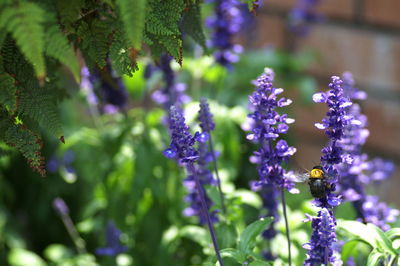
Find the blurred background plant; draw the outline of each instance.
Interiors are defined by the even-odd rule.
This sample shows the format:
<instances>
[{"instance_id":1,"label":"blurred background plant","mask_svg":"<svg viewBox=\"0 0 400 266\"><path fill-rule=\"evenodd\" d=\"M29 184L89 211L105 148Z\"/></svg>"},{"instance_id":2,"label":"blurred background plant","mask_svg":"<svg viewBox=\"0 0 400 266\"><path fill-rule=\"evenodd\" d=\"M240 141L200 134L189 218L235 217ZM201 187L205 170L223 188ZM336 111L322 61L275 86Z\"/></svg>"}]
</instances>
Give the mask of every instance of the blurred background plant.
<instances>
[{"instance_id":1,"label":"blurred background plant","mask_svg":"<svg viewBox=\"0 0 400 266\"><path fill-rule=\"evenodd\" d=\"M3 140L0 145L0 265L215 265L216 259L206 227L199 224L198 217L183 215L188 205L184 200L188 190L182 185L186 175L175 163L166 159L161 152L170 145L167 114L171 102L182 104L188 124L195 131L200 131L197 118L201 96L208 98L216 127L211 133L217 156L219 174L225 199L226 215L222 214L220 195L217 186L204 186L213 204L210 209L220 220L214 224L225 265L268 265L261 253L267 249L274 265L288 265L284 219L276 219L274 227L277 232L269 243L259 237L271 222L262 210L264 198L250 188L250 181L258 179L257 169L248 159L257 146L248 143L242 127L248 113L248 97L254 90L252 83L267 65L275 71L275 86L285 88L285 96L294 100L294 107L285 107L283 112L297 119L294 128L283 138L298 151L288 169L304 172L319 163L320 150L326 139L312 126L325 115L325 110L312 105L312 95L317 91L326 90L327 76L353 69L330 68L338 73L322 73L318 68L325 55L323 48L313 46L316 38L322 43L322 27L339 31L341 16L348 17L348 13L339 13L329 5L331 1L283 1L259 2L258 17L249 13L247 5L232 1L215 0L200 5L198 1L188 1L188 11L179 27L172 29L173 34L155 36L148 23L143 38L148 46L140 51L134 37L126 42L133 41L133 50L118 44L117 37L112 42L109 56L102 47L91 47L99 36L89 37L88 32L103 32L108 23L112 23L114 36L118 36L125 27L130 17L114 18L129 1L75 1L70 9L72 16L63 16L60 24L82 54L70 67L73 75L61 67L57 72L58 96L52 99L60 116L63 143L58 140L61 135L31 122L22 109L12 114L12 119L19 119L44 141L42 153L46 161L47 176L43 179L31 169L22 155ZM378 198L370 198L363 210L391 218L380 229L354 221L360 217L350 201L343 202L335 211L338 224L338 244L342 260L346 263L379 265L380 261L389 264L399 257L400 237L396 210L381 204L373 206ZM289 226L291 233L293 265L303 265L307 251L301 246L310 240L311 226L303 222L306 212L314 216L318 210L309 202L312 198L306 185L299 184L300 194L287 196ZM366 189L370 195L389 187L394 181L381 181L395 166L382 160L373 165L363 184L371 183ZM29 58L5 20L6 12L0 14L0 41L3 51L11 46L16 49L14 39L22 54ZM375 155L393 159L397 164L400 149L389 149L372 135L371 142L365 145L372 159ZM205 28L213 43L208 43L185 26L201 7L201 23L208 21ZM392 90L372 91L370 80L356 71L355 75L375 102L391 96ZM372 20L359 21L364 29L397 36L398 31ZM371 135L376 130L387 138L396 133L387 133L389 126L376 124L377 118L371 117ZM43 71L36 64L30 71L39 89ZM173 12L166 8L154 8L158 1L147 1L156 12ZM129 54L126 67L122 69L118 55ZM167 45L177 35L176 47L183 48L183 54ZM154 47L150 38L162 40L162 47ZM226 20L239 15L242 21L235 20L229 27ZM304 27L316 21L322 24L315 29ZM374 109L368 103L362 105L370 115ZM0 85L4 74L10 70L2 66L0 73ZM63 1L54 1L56 9L63 8ZM1 52L1 62L7 63L6 52ZM170 18L174 25L180 23L180 12L178 18ZM184 37L182 42L180 31L185 32L194 39ZM52 5L38 5L26 2L46 10ZM398 204L398 200L385 196L385 200ZM279 205L276 217L283 216ZM98 55L91 52L93 48L100 49ZM327 16L324 20L314 9ZM162 55L158 48L172 56ZM394 119L389 125L399 125ZM250 0L250 9L256 9ZM46 62L49 71L52 62Z\"/></svg>"}]
</instances>

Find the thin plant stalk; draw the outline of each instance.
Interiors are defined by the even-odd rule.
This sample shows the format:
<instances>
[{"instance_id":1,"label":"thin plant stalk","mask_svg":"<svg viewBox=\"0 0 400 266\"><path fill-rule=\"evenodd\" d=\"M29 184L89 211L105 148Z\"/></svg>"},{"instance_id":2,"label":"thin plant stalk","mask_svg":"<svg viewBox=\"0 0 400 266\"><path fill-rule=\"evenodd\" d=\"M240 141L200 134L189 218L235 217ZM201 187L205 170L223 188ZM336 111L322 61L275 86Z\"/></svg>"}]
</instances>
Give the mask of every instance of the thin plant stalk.
<instances>
[{"instance_id":1,"label":"thin plant stalk","mask_svg":"<svg viewBox=\"0 0 400 266\"><path fill-rule=\"evenodd\" d=\"M214 171L216 176L218 188L220 196L221 205L222 209L224 215L226 215L226 209L224 200L224 196L221 185L221 179L220 179L218 170L216 158L215 154L212 139L210 131L209 134L209 145L212 156L213 162Z\"/></svg>"},{"instance_id":2,"label":"thin plant stalk","mask_svg":"<svg viewBox=\"0 0 400 266\"><path fill-rule=\"evenodd\" d=\"M82 254L86 253L85 243L83 239L81 238L74 225L69 215L67 214L61 214L61 219L68 233L77 249L78 253Z\"/></svg>"},{"instance_id":3,"label":"thin plant stalk","mask_svg":"<svg viewBox=\"0 0 400 266\"><path fill-rule=\"evenodd\" d=\"M209 215L207 206L204 194L205 193L202 186L199 178L195 169L194 165L191 163L187 165L187 166L190 173L193 174L196 183L196 187L200 197L201 201L201 210L203 214L203 215L206 219L207 223L210 233L217 258L219 262L220 266L224 266L221 255L220 255L216 234L211 221L210 215Z\"/></svg>"},{"instance_id":4,"label":"thin plant stalk","mask_svg":"<svg viewBox=\"0 0 400 266\"><path fill-rule=\"evenodd\" d=\"M291 266L292 265L291 260L292 262L291 255L291 243L289 227L288 222L286 206L285 194L283 188L281 191L281 197L283 212L284 219L285 223L286 231L286 235L288 246L288 260L289 266Z\"/></svg>"}]
</instances>

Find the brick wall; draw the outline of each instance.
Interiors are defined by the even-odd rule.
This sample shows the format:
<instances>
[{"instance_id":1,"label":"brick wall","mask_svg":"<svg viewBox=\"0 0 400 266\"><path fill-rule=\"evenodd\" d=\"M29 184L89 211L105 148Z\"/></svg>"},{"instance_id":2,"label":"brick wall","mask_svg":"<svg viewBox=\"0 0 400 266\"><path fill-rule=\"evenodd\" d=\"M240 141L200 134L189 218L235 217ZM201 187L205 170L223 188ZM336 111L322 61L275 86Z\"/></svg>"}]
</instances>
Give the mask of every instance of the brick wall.
<instances>
[{"instance_id":1,"label":"brick wall","mask_svg":"<svg viewBox=\"0 0 400 266\"><path fill-rule=\"evenodd\" d=\"M393 160L399 169L391 181L381 185L380 193L386 200L400 206L400 198L398 192L400 185L400 10L400 0L322 0L318 7L317 11L325 15L324 21L317 24L310 25L311 30L308 36L303 38L294 37L287 29L286 20L288 12L295 4L297 0L267 0L257 16L257 39L251 44L252 48L260 48L271 45L279 49L290 49L298 52L309 50L316 51L317 59L307 71L318 80L320 89L326 89L331 75L339 75L345 71L352 71L358 87L366 91L370 97L362 104L364 113L368 115L370 134L365 150L373 156L379 156ZM299 144L296 159L299 166L311 168L314 163L319 161L320 150L326 139L320 132L313 127L313 123L319 121L324 115L325 111L322 106L305 107L300 105L294 105L297 122L294 130Z\"/></svg>"}]
</instances>

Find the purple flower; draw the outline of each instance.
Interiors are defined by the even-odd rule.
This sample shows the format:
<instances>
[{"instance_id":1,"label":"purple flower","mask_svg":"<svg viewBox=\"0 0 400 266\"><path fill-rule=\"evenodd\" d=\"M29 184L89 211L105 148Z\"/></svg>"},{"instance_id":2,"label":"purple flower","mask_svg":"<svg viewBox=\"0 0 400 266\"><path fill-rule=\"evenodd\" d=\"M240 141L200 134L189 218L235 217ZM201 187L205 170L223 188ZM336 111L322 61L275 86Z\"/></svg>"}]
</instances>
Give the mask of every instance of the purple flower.
<instances>
[{"instance_id":1,"label":"purple flower","mask_svg":"<svg viewBox=\"0 0 400 266\"><path fill-rule=\"evenodd\" d=\"M75 155L74 151L70 150L66 150L68 151L65 151L62 158L60 160L56 155L52 155L49 161L48 162L46 167L49 172L53 173L57 172L60 168L64 168L66 170L70 173L75 173L75 170L71 165L75 159Z\"/></svg>"},{"instance_id":2,"label":"purple flower","mask_svg":"<svg viewBox=\"0 0 400 266\"><path fill-rule=\"evenodd\" d=\"M296 152L295 148L288 145L286 141L278 138L281 134L287 133L289 126L287 126L295 121L287 117L287 114L279 114L276 110L277 107L283 107L290 104L291 100L283 98L278 98L278 95L283 92L283 89L273 87L274 72L270 69L266 68L264 72L254 83L256 86L256 91L249 97L250 103L250 107L253 111L248 117L249 127L252 131L247 135L247 139L260 145L259 150L254 153L250 160L258 165L257 168L260 178L261 179L254 184L260 186L267 184L271 184L278 188L284 188L291 192L295 192L294 184L288 177L291 173L286 171L281 165L288 162L290 157Z\"/></svg>"},{"instance_id":3,"label":"purple flower","mask_svg":"<svg viewBox=\"0 0 400 266\"><path fill-rule=\"evenodd\" d=\"M211 133L209 132L213 130L215 129L215 124L213 120L213 116L211 112L210 111L209 105L206 98L202 98L200 101L200 107L199 116L200 126L203 132Z\"/></svg>"},{"instance_id":4,"label":"purple flower","mask_svg":"<svg viewBox=\"0 0 400 266\"><path fill-rule=\"evenodd\" d=\"M303 265L315 266L313 265L328 265L326 262L334 264L337 263L337 259L334 255L334 249L333 245L336 241L336 235L335 231L336 223L335 219L331 211L326 208L322 208L318 213L317 217L312 217L312 225L313 231L310 243L304 244L303 247L308 250L307 257Z\"/></svg>"},{"instance_id":5,"label":"purple flower","mask_svg":"<svg viewBox=\"0 0 400 266\"><path fill-rule=\"evenodd\" d=\"M121 245L120 240L121 231L116 227L114 223L110 221L107 225L106 236L106 246L107 247L97 248L95 252L97 255L104 256L115 256L128 250L128 246Z\"/></svg>"},{"instance_id":6,"label":"purple flower","mask_svg":"<svg viewBox=\"0 0 400 266\"><path fill-rule=\"evenodd\" d=\"M315 12L315 8L320 2L320 0L298 0L296 5L289 14L289 27L291 31L300 36L306 36L309 32L309 24L312 23L321 21L323 17L319 14Z\"/></svg>"},{"instance_id":7,"label":"purple flower","mask_svg":"<svg viewBox=\"0 0 400 266\"><path fill-rule=\"evenodd\" d=\"M322 149L321 164L325 173L330 177L327 181L330 185L327 189L327 197L325 198L316 199L317 206L328 208L332 208L340 204L340 199L332 193L335 189L339 179L339 174L336 168L339 163L346 162L350 162L351 160L344 152L340 144L339 144L343 137L345 131L348 126L355 122L352 116L347 113L347 107L351 106L352 102L345 95L342 86L343 82L338 76L332 76L332 81L329 85L330 90L325 93L317 93L313 95L313 100L316 102L321 102L326 103L328 107L328 111L325 118L321 122L314 125L319 129L324 130L329 139L328 145Z\"/></svg>"},{"instance_id":8,"label":"purple flower","mask_svg":"<svg viewBox=\"0 0 400 266\"><path fill-rule=\"evenodd\" d=\"M190 101L190 97L185 94L186 84L182 83L177 83L176 80L175 74L170 65L172 60L172 57L168 55L163 55L161 58L159 68L162 71L165 85L160 89L155 91L152 95L153 100L157 103L164 106L165 110L169 111L169 108L173 105L178 108L181 108L183 104Z\"/></svg>"},{"instance_id":9,"label":"purple flower","mask_svg":"<svg viewBox=\"0 0 400 266\"><path fill-rule=\"evenodd\" d=\"M182 110L175 107L171 105L169 115L169 127L171 135L171 142L170 147L163 152L164 156L175 159L179 164L184 165L188 163L192 163L198 159L199 157L198 153L194 147L196 139L191 135L189 131L189 127L185 123L185 119L182 113Z\"/></svg>"},{"instance_id":10,"label":"purple flower","mask_svg":"<svg viewBox=\"0 0 400 266\"><path fill-rule=\"evenodd\" d=\"M212 240L217 257L221 265L223 265L219 250L216 236L212 222L213 222L213 218L209 215L210 202L204 190L203 185L209 175L200 177L198 167L195 163L200 157L199 153L194 147L195 141L202 142L208 139L204 135L197 132L193 137L189 131L189 127L185 124L185 120L181 109L171 105L169 113L169 126L171 137L171 142L170 147L163 152L167 158L175 159L179 164L185 166L188 174L188 178L185 181L190 193L188 197L191 203L190 208L186 209L186 214L189 215L199 214L200 220L206 222L209 229ZM201 168L201 166L199 170L205 170ZM196 191L194 194L194 187Z\"/></svg>"},{"instance_id":11,"label":"purple flower","mask_svg":"<svg viewBox=\"0 0 400 266\"><path fill-rule=\"evenodd\" d=\"M62 216L70 214L69 213L69 209L65 202L62 198L61 198L58 197L53 200L53 206L56 211Z\"/></svg>"},{"instance_id":12,"label":"purple flower","mask_svg":"<svg viewBox=\"0 0 400 266\"><path fill-rule=\"evenodd\" d=\"M357 218L364 222L370 222L384 230L388 230L390 228L387 223L393 222L394 217L398 215L398 211L390 208L385 203L381 203L376 196L367 196L365 190L365 185L378 181L384 180L392 174L394 170L394 165L390 162L377 158L368 161L368 156L362 152L362 148L370 132L365 128L367 125L367 117L361 113L361 108L357 103L347 107L346 112L353 117L352 123L345 128L343 137L338 143L343 150L352 160L344 161L336 166L340 176L338 189L344 197L344 199L352 202L357 214ZM343 84L344 94L352 100L362 100L367 98L366 93L354 87L354 81L352 75L347 72L343 74Z\"/></svg>"},{"instance_id":13,"label":"purple flower","mask_svg":"<svg viewBox=\"0 0 400 266\"><path fill-rule=\"evenodd\" d=\"M95 69L91 72L85 67L81 70L82 76L81 87L86 94L87 100L90 105L98 105L99 101L98 98L94 92L96 89L99 93L102 106L103 112L108 113L115 113L116 110L121 111L126 107L128 99L128 94L124 85L121 78L117 77L111 67L111 63L107 63L106 67L101 70Z\"/></svg>"},{"instance_id":14,"label":"purple flower","mask_svg":"<svg viewBox=\"0 0 400 266\"><path fill-rule=\"evenodd\" d=\"M240 11L239 6L240 2L236 0L214 0L215 4L214 15L206 20L207 26L213 30L212 36L208 46L215 49L214 57L217 62L228 69L232 69L232 63L237 62L239 58L238 55L242 50L242 46L233 44L233 38L235 34L239 32L243 20Z\"/></svg>"}]
</instances>

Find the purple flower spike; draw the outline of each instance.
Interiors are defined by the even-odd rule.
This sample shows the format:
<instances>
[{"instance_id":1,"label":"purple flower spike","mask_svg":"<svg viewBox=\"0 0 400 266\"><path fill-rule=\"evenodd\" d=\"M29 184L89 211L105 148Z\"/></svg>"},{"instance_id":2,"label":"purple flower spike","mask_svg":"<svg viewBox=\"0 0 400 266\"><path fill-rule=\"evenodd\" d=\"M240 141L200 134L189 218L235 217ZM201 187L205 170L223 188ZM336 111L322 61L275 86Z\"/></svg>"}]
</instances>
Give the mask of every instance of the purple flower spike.
<instances>
[{"instance_id":1,"label":"purple flower spike","mask_svg":"<svg viewBox=\"0 0 400 266\"><path fill-rule=\"evenodd\" d=\"M121 245L120 240L121 231L117 228L113 222L109 222L107 225L106 236L106 247L101 248L97 248L95 252L97 255L104 256L116 256L121 253L125 252L128 250L128 246Z\"/></svg>"},{"instance_id":2,"label":"purple flower spike","mask_svg":"<svg viewBox=\"0 0 400 266\"><path fill-rule=\"evenodd\" d=\"M242 50L242 46L233 43L233 38L235 34L239 32L243 19L240 13L239 6L240 2L236 0L214 0L215 4L215 14L211 17L207 19L207 26L213 30L212 37L209 44L212 48L216 49L214 57L217 62L228 69L232 69L232 64L238 61L239 57L238 55Z\"/></svg>"},{"instance_id":3,"label":"purple flower spike","mask_svg":"<svg viewBox=\"0 0 400 266\"><path fill-rule=\"evenodd\" d=\"M309 24L321 21L324 17L315 11L316 6L322 1L320 0L298 0L296 5L291 11L289 15L289 24L290 30L299 36L305 36L309 33L310 29Z\"/></svg>"},{"instance_id":4,"label":"purple flower spike","mask_svg":"<svg viewBox=\"0 0 400 266\"><path fill-rule=\"evenodd\" d=\"M167 55L163 55L161 58L159 68L162 71L165 85L160 89L155 91L152 95L153 100L157 103L164 106L165 110L169 111L169 108L173 105L177 107L177 108L181 108L183 104L190 101L190 97L185 94L186 84L176 82L176 77L174 72L171 67L172 56Z\"/></svg>"},{"instance_id":5,"label":"purple flower spike","mask_svg":"<svg viewBox=\"0 0 400 266\"><path fill-rule=\"evenodd\" d=\"M261 186L265 184L272 184L276 189L283 188L291 191L294 187L294 183L287 178L290 173L283 169L281 163L287 163L289 159L297 150L293 147L289 146L285 140L277 140L281 134L286 134L289 128L288 124L292 123L294 119L289 119L286 114L279 114L276 110L276 108L288 105L291 101L288 99L278 97L283 91L282 89L273 87L274 74L271 69L266 68L264 72L254 83L256 90L249 98L250 103L250 107L253 111L248 117L249 128L252 132L247 135L247 139L262 146L254 154L250 160L256 163L260 179L255 185Z\"/></svg>"},{"instance_id":6,"label":"purple flower spike","mask_svg":"<svg viewBox=\"0 0 400 266\"><path fill-rule=\"evenodd\" d=\"M184 165L188 163L192 163L199 158L198 152L194 149L195 139L189 132L189 127L185 123L185 119L183 116L182 111L174 106L171 106L169 116L169 124L171 136L171 141L170 148L164 151L163 154L168 158L174 158L179 164Z\"/></svg>"},{"instance_id":7,"label":"purple flower spike","mask_svg":"<svg viewBox=\"0 0 400 266\"><path fill-rule=\"evenodd\" d=\"M304 244L303 247L308 250L307 258L304 264L308 266L321 265L327 265L331 262L334 266L337 261L335 255L334 257L333 243L336 242L336 235L335 230L336 224L335 219L330 210L323 208L318 212L318 216L312 218L312 224L313 232L310 243Z\"/></svg>"},{"instance_id":8,"label":"purple flower spike","mask_svg":"<svg viewBox=\"0 0 400 266\"><path fill-rule=\"evenodd\" d=\"M394 165L390 162L377 158L368 161L368 156L362 152L362 147L365 143L370 131L366 130L367 122L367 117L361 113L361 107L355 103L345 108L348 115L353 117L352 123L345 128L343 137L338 143L344 153L353 159L349 161L344 161L336 167L340 176L338 189L346 200L352 202L357 214L358 220L372 223L386 231L391 227L387 223L392 223L399 214L398 210L392 209L382 202L375 196L367 196L365 186L373 182L379 182L389 177L394 172ZM354 86L354 81L351 73L347 72L343 74L343 84L344 94L352 100L362 100L367 98L367 94Z\"/></svg>"},{"instance_id":9,"label":"purple flower spike","mask_svg":"<svg viewBox=\"0 0 400 266\"><path fill-rule=\"evenodd\" d=\"M58 197L54 199L53 204L54 209L62 216L70 214L69 213L69 209L64 200Z\"/></svg>"}]
</instances>

